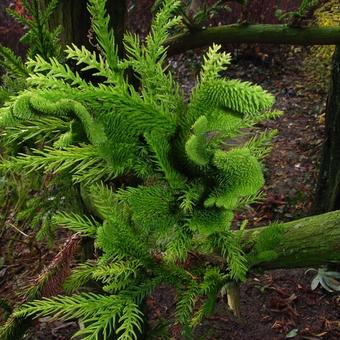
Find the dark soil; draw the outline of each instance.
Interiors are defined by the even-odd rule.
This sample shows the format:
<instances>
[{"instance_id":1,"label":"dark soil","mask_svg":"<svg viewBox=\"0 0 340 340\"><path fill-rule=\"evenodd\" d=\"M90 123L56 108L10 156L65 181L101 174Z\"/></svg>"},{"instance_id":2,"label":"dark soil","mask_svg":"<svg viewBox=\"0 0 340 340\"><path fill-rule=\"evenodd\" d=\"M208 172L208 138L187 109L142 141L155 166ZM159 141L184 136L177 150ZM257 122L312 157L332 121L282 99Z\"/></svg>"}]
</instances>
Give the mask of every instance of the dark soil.
<instances>
[{"instance_id":1,"label":"dark soil","mask_svg":"<svg viewBox=\"0 0 340 340\"><path fill-rule=\"evenodd\" d=\"M283 51L277 48L271 50L266 58L255 53L250 60L241 59L231 66L227 75L232 78L237 78L258 83L277 97L276 107L286 113L274 122L264 124L261 128L278 128L279 136L275 139L272 152L265 162L266 184L264 190L267 195L265 202L237 216L237 220L248 218L250 226L260 226L276 220L285 221L292 220L310 214L313 194L317 178L317 168L323 137L324 121L323 117L326 95L312 87L311 79L303 72L302 61L306 51L298 49ZM238 322L232 317L222 301L218 303L216 315L203 321L196 331L196 339L218 340L227 339L283 339L287 336L297 334L294 339L340 339L340 298L336 295L332 295L319 288L312 292L310 288L312 273L305 274L305 268L296 270L282 270L253 274L242 287L242 321ZM36 277L44 266L48 264L68 235L64 233L58 234L56 246L52 250L35 241L31 233L26 236L17 233L15 229L7 225L1 232L0 247L0 256L5 262L0 267L0 297L12 304L19 301L18 294L19 288L26 285ZM172 319L174 313L176 297L175 292L167 287L161 286L147 301L147 315L151 328L159 318ZM51 322L47 317L38 320L25 339L70 339L73 331L77 327L76 323ZM191 88L197 75L200 54L191 53L171 60L171 65L175 70L186 91ZM181 339L178 328L171 328L172 339ZM18 242L10 242L14 237Z\"/></svg>"}]
</instances>

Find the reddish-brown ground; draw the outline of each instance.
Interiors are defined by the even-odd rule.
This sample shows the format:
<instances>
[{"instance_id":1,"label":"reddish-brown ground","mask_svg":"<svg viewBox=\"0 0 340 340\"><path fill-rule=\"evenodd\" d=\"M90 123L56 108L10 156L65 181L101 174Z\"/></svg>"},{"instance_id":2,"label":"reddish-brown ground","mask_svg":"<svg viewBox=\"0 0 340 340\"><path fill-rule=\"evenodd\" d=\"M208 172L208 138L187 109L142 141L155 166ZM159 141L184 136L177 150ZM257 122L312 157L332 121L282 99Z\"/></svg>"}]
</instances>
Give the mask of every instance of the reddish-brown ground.
<instances>
[{"instance_id":1,"label":"reddish-brown ground","mask_svg":"<svg viewBox=\"0 0 340 340\"><path fill-rule=\"evenodd\" d=\"M301 66L304 51L286 50L273 49L269 56L270 61L265 63L242 60L231 66L228 76L258 83L277 97L276 107L286 112L284 116L274 122L266 123L264 127L276 127L279 131L279 136L275 139L272 152L266 162L266 183L265 190L267 197L264 203L237 217L248 218L250 226L259 226L275 220L291 220L310 214L313 192L317 178L317 167L322 143L323 121L325 94L321 91L317 91L309 78L305 75ZM242 288L241 302L243 319L241 323L235 321L226 308L225 303L219 302L215 316L204 320L197 330L195 338L204 340L243 339L284 339L287 335L296 333L295 339L340 339L340 298L336 295L332 295L319 288L312 292L310 288L312 273L304 274L304 269L297 270L282 270L253 274ZM24 236L16 233L15 229L7 225L0 233L0 256L5 262L0 265L0 298L12 303L18 300L17 294L18 288L27 285L53 257L66 237L65 233L61 233L54 248L50 249L35 241L33 235ZM161 287L147 300L148 309L147 316L151 325L159 318L172 319L174 311L176 295L169 287ZM70 339L77 323L50 322L47 318L39 319L25 339ZM186 91L191 87L196 76L197 55L191 54L171 60L171 64L176 71ZM171 329L172 339L180 339L176 327ZM11 242L15 237L19 242Z\"/></svg>"}]
</instances>

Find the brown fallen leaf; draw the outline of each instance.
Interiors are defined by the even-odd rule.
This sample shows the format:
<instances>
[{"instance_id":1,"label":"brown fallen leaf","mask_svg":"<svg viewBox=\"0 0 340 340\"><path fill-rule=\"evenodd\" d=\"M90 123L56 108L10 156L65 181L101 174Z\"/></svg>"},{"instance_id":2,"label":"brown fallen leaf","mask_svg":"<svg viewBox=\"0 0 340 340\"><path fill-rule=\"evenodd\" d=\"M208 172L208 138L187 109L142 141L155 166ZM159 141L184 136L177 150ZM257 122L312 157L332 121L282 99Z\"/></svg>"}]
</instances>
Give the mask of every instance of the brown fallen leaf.
<instances>
[{"instance_id":1,"label":"brown fallen leaf","mask_svg":"<svg viewBox=\"0 0 340 340\"><path fill-rule=\"evenodd\" d=\"M326 329L330 331L331 330L340 330L340 320L329 320L325 319L324 321L324 325Z\"/></svg>"},{"instance_id":2,"label":"brown fallen leaf","mask_svg":"<svg viewBox=\"0 0 340 340\"><path fill-rule=\"evenodd\" d=\"M318 124L323 125L325 125L325 113L324 113L318 117Z\"/></svg>"}]
</instances>

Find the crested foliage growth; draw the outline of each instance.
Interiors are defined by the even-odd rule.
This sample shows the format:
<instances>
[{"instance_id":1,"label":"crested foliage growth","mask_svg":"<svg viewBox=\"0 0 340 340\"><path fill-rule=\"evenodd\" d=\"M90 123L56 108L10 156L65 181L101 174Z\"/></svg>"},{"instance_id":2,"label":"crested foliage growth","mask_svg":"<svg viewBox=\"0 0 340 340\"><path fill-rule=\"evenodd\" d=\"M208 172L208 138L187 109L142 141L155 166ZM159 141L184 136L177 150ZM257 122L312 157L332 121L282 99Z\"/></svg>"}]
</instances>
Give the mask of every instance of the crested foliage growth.
<instances>
[{"instance_id":1,"label":"crested foliage growth","mask_svg":"<svg viewBox=\"0 0 340 340\"><path fill-rule=\"evenodd\" d=\"M88 0L88 8L92 16L92 24L100 50L92 53L83 47L68 46L65 53L68 63L60 63L55 57L45 58L41 55L28 59L28 88L11 98L0 111L0 125L10 140L30 140L29 151L4 159L0 165L0 171L51 174L56 177L69 178L73 186L79 187L90 216L61 211L53 217L55 223L86 237L93 238L96 250L95 258L76 267L71 275L64 283L65 294L30 302L16 309L12 317L20 318L30 316L53 315L66 320L80 318L84 327L75 334L85 339L108 339L110 334L115 334L118 339L136 339L143 330L143 301L161 283L175 287L178 292L176 319L182 326L183 334L189 334L205 315L213 313L217 294L232 281L244 282L248 268L247 257L241 249L240 240L231 230L234 211L256 199L264 181L261 162L276 131L267 131L252 138L247 137L258 122L274 118L281 113L270 111L274 101L272 96L258 86L222 77L231 57L214 44L205 56L197 84L187 102L179 87L164 65L167 50L163 46L169 30L180 22L181 18L172 16L180 2L165 0L154 20L150 32L143 44L137 35L126 34L124 41L127 55L125 59L119 59L105 9L105 0ZM223 262L189 263L193 253L198 258L219 257ZM139 82L138 89L128 83L127 69L132 69ZM201 295L205 298L199 307L195 304ZM87 282L98 282L94 291ZM30 130L19 128L24 125L32 126ZM77 71L68 65L78 64ZM88 79L89 69L93 77Z\"/></svg>"}]
</instances>

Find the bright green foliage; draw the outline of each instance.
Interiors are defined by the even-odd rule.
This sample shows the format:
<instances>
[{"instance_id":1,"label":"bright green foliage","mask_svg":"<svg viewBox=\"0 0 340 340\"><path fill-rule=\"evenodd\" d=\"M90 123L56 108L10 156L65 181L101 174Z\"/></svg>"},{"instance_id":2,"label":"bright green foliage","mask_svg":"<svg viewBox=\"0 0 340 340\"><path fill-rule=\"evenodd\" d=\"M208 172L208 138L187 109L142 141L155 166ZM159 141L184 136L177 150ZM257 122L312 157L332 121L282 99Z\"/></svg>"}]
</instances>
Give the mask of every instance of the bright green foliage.
<instances>
[{"instance_id":1,"label":"bright green foliage","mask_svg":"<svg viewBox=\"0 0 340 340\"><path fill-rule=\"evenodd\" d=\"M256 158L252 156L248 148L236 148L226 152L219 150L216 151L213 159L213 163L221 172L218 178L219 186L209 195L204 204L208 207L216 206L231 210L235 208L237 204L238 197L250 195L258 191L259 189L264 183L261 167ZM251 172L252 176L248 176Z\"/></svg>"},{"instance_id":2,"label":"bright green foliage","mask_svg":"<svg viewBox=\"0 0 340 340\"><path fill-rule=\"evenodd\" d=\"M195 164L203 166L209 164L209 154L207 148L207 137L206 135L208 131L208 119L204 116L200 116L197 120L192 127L193 134L187 141L185 146L186 152L191 161L193 161Z\"/></svg>"},{"instance_id":3,"label":"bright green foliage","mask_svg":"<svg viewBox=\"0 0 340 340\"><path fill-rule=\"evenodd\" d=\"M254 233L254 239L256 239L255 245L252 250L252 252L247 255L249 265L253 266L260 263L267 262L271 261L277 257L277 253L271 249L275 249L281 240L283 229L281 224L273 223L264 230L258 235ZM252 243L255 240L251 240Z\"/></svg>"},{"instance_id":4,"label":"bright green foliage","mask_svg":"<svg viewBox=\"0 0 340 340\"><path fill-rule=\"evenodd\" d=\"M14 95L25 88L25 79L28 75L28 72L20 57L16 56L14 52L10 48L5 47L0 44L0 69L4 69L6 73L1 79L0 94L0 108L8 98L12 95Z\"/></svg>"},{"instance_id":5,"label":"bright green foliage","mask_svg":"<svg viewBox=\"0 0 340 340\"><path fill-rule=\"evenodd\" d=\"M8 72L14 75L21 77L27 77L29 73L28 72L26 68L23 64L21 59L10 49L1 45L0 46L0 65Z\"/></svg>"},{"instance_id":6,"label":"bright green foliage","mask_svg":"<svg viewBox=\"0 0 340 340\"><path fill-rule=\"evenodd\" d=\"M86 216L80 216L74 213L69 214L65 213L58 213L60 214L55 214L53 218L55 224L62 225L64 228L72 230L74 232L80 233L85 236L92 237L94 237L96 234L98 226L96 222L90 219Z\"/></svg>"},{"instance_id":7,"label":"bright green foliage","mask_svg":"<svg viewBox=\"0 0 340 340\"><path fill-rule=\"evenodd\" d=\"M207 270L204 275L203 281L201 282L199 287L201 296L202 295L208 296L201 307L197 310L192 318L190 327L194 327L198 325L204 316L208 316L213 314L216 302L216 295L223 285L226 280L225 274L220 271L221 270L215 267Z\"/></svg>"},{"instance_id":8,"label":"bright green foliage","mask_svg":"<svg viewBox=\"0 0 340 340\"><path fill-rule=\"evenodd\" d=\"M108 296L90 293L84 293L78 295L69 297L65 296L58 296L52 299L44 299L31 303L27 304L25 309L15 312L14 316L19 317L28 316L36 313L37 308L41 310L43 315L54 315L56 312L66 320L78 318L90 320L91 324L87 327L78 331L74 336L82 336L83 339L98 339L101 333L105 339L112 331L112 326L117 322L121 323L116 333L123 332L119 339L137 339L136 332L136 328L140 331L141 313L136 304L128 297L110 295Z\"/></svg>"},{"instance_id":9,"label":"bright green foliage","mask_svg":"<svg viewBox=\"0 0 340 340\"><path fill-rule=\"evenodd\" d=\"M88 0L88 10L92 17L92 28L96 36L97 40L105 55L105 61L101 59L102 64L99 71L105 69L115 77L116 73L111 71L117 70L118 63L117 50L115 45L114 36L114 32L110 29L109 24L109 18L106 14L105 3L104 1ZM78 50L76 46L73 46L74 50L78 52L74 55L78 63L84 62L88 65L90 70L93 66L93 61L90 61L96 58L93 54L91 59L91 53L84 48L82 48L82 51ZM83 53L85 57L82 61L79 57ZM69 57L73 56L72 55L72 48L69 52ZM87 55L89 57L88 62L85 61ZM107 67L103 65L107 62Z\"/></svg>"},{"instance_id":10,"label":"bright green foliage","mask_svg":"<svg viewBox=\"0 0 340 340\"><path fill-rule=\"evenodd\" d=\"M268 151L268 143L276 132L266 132L252 139L236 143L237 138L259 121L274 118L278 113L269 111L274 101L271 95L257 86L235 80L221 78L219 74L230 61L229 55L219 52L219 46L214 45L204 59L202 71L188 103L164 65L167 50L163 46L169 29L180 22L180 18L171 16L180 2L165 0L153 23L150 33L142 45L137 35L127 34L125 38L127 57L123 60L118 57L105 12L105 0L89 0L89 7L100 48L99 54L71 45L66 50L66 58L80 64L78 72L54 58L44 59L40 56L30 59L27 64L30 74L27 80L30 87L11 100L0 111L0 124L6 131L7 139L20 141L20 132L17 126L46 122L47 145L32 145L36 139L33 132L22 131L21 139L29 138L32 143L30 152L13 157L2 162L0 168L6 171L35 171L52 172L57 176L69 176L75 185L79 183L83 201L92 217L66 213L58 214L54 220L69 229L93 239L100 259L79 265L65 283L66 290L75 294L30 302L15 312L15 316L40 315L55 315L65 319L80 318L85 327L77 333L85 339L107 338L109 334L115 333L118 339L135 339L142 330L142 314L139 305L161 282L177 287L180 296L176 314L186 334L205 316L212 313L218 291L230 281L245 281L248 265L239 240L231 230L234 211L247 202L258 200L258 191L264 183L260 161ZM213 263L195 264L188 270L183 270L183 263L190 260L189 253L198 252L206 256L217 255L224 260L219 266ZM96 281L103 292L76 294L78 288L90 281ZM138 89L128 84L124 71L130 67L141 82ZM82 71L93 69L93 82L82 79ZM206 299L201 308L195 311L197 297L204 295Z\"/></svg>"}]
</instances>

